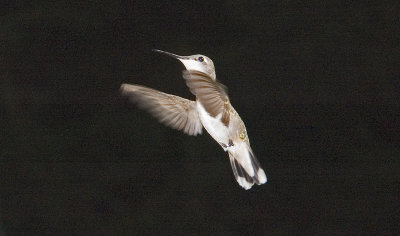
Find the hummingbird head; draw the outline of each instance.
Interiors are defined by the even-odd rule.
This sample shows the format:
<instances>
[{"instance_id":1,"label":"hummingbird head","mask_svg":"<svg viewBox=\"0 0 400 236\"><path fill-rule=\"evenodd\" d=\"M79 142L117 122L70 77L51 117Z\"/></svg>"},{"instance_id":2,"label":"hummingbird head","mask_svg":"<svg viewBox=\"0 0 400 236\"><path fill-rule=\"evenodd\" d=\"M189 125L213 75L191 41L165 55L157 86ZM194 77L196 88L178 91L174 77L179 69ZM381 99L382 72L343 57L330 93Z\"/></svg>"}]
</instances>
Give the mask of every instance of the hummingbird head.
<instances>
[{"instance_id":1,"label":"hummingbird head","mask_svg":"<svg viewBox=\"0 0 400 236\"><path fill-rule=\"evenodd\" d=\"M197 54L189 56L182 56L171 53L164 51L153 49L153 51L167 55L177 59L181 61L184 65L187 70L191 70L198 71L208 74L213 80L216 80L216 77L214 65L212 61L209 57L203 55Z\"/></svg>"}]
</instances>

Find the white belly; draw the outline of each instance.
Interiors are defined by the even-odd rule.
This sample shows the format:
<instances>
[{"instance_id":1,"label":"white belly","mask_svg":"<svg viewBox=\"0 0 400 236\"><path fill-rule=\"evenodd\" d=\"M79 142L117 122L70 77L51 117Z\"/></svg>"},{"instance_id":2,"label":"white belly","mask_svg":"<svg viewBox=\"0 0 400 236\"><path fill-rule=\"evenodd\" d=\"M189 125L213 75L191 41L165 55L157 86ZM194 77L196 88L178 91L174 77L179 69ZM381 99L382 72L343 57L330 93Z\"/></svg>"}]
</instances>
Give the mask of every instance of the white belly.
<instances>
[{"instance_id":1,"label":"white belly","mask_svg":"<svg viewBox=\"0 0 400 236\"><path fill-rule=\"evenodd\" d=\"M217 142L226 144L229 143L229 137L228 139L229 132L228 128L221 122L221 118L222 114L220 114L214 118L214 117L210 116L209 114L204 108L201 104L201 103L197 101L197 108L199 115L201 121L203 126L207 131Z\"/></svg>"}]
</instances>

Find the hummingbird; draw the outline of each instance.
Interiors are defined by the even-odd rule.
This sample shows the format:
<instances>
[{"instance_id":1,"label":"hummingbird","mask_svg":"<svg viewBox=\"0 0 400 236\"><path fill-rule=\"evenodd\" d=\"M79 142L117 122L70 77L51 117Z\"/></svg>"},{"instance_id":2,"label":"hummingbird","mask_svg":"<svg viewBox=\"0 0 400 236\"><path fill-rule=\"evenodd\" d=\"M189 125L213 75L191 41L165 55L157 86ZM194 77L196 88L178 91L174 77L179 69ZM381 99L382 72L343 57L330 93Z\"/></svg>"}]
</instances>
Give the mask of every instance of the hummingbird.
<instances>
[{"instance_id":1,"label":"hummingbird","mask_svg":"<svg viewBox=\"0 0 400 236\"><path fill-rule=\"evenodd\" d=\"M183 64L185 68L182 73L184 79L192 94L196 96L196 100L194 101L166 93L140 85L122 84L120 88L121 93L140 108L146 110L162 123L174 129L180 130L189 135L195 136L202 133L203 126L215 141L216 140L226 153L227 151L234 176L239 185L248 191L255 183L258 185L264 184L267 180L265 173L250 147L250 143L246 128L241 118L231 104L228 96L226 86L219 82L216 78L215 68L212 60L208 57L203 55L197 54L189 56L182 56L153 48L154 52L164 54L179 60Z\"/></svg>"}]
</instances>

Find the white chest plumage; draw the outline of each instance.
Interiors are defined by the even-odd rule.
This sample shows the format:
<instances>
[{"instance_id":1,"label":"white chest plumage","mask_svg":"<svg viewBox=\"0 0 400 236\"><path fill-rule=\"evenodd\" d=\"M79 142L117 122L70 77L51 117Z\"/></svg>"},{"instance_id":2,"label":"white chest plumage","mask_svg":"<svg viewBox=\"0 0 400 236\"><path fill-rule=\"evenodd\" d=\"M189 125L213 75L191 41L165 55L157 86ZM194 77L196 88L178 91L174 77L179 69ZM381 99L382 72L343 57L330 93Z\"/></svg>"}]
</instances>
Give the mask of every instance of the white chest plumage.
<instances>
[{"instance_id":1,"label":"white chest plumage","mask_svg":"<svg viewBox=\"0 0 400 236\"><path fill-rule=\"evenodd\" d=\"M229 129L222 123L221 118L221 114L215 117L210 116L209 114L198 100L197 103L197 108L199 115L199 117L201 121L203 126L207 131L218 143L222 143L227 144L229 141Z\"/></svg>"}]
</instances>

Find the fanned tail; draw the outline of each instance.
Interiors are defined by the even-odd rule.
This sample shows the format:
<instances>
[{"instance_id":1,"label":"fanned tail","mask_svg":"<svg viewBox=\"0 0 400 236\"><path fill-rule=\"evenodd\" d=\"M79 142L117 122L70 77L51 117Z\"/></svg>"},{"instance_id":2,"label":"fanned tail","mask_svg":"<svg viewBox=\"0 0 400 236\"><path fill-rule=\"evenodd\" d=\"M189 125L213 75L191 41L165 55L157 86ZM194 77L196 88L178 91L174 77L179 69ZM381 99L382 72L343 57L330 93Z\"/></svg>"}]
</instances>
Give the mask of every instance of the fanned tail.
<instances>
[{"instance_id":1,"label":"fanned tail","mask_svg":"<svg viewBox=\"0 0 400 236\"><path fill-rule=\"evenodd\" d=\"M251 188L255 184L259 185L263 184L268 181L264 171L260 165L257 159L252 152L250 148L246 148L244 151L242 147L240 151L234 150L228 150L231 166L235 177L240 186L247 190Z\"/></svg>"}]
</instances>

